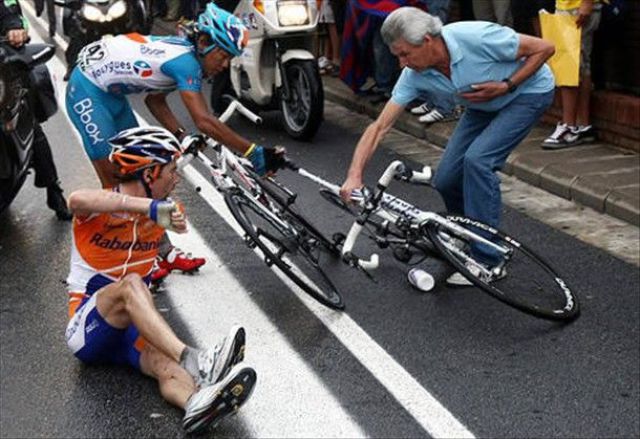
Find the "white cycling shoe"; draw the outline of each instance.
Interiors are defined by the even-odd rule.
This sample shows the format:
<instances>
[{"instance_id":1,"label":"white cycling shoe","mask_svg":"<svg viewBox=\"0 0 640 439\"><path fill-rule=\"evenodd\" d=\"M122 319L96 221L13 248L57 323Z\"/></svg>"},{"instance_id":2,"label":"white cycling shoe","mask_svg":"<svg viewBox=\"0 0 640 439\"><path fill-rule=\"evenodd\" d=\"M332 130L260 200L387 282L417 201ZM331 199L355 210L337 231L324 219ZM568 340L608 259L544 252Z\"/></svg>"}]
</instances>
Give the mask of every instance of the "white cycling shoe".
<instances>
[{"instance_id":1,"label":"white cycling shoe","mask_svg":"<svg viewBox=\"0 0 640 439\"><path fill-rule=\"evenodd\" d=\"M233 366L243 361L244 357L246 335L243 327L236 325L230 329L229 334L218 344L210 349L199 351L197 360L198 364L198 376L194 378L197 387L204 386L213 385L224 377Z\"/></svg>"},{"instance_id":2,"label":"white cycling shoe","mask_svg":"<svg viewBox=\"0 0 640 439\"><path fill-rule=\"evenodd\" d=\"M184 430L188 433L200 432L207 427L213 428L224 418L235 413L247 400L250 396L256 383L257 377L255 370L248 366L236 365L229 370L226 376L215 384L202 387L191 395L185 407L185 413L182 423Z\"/></svg>"}]
</instances>

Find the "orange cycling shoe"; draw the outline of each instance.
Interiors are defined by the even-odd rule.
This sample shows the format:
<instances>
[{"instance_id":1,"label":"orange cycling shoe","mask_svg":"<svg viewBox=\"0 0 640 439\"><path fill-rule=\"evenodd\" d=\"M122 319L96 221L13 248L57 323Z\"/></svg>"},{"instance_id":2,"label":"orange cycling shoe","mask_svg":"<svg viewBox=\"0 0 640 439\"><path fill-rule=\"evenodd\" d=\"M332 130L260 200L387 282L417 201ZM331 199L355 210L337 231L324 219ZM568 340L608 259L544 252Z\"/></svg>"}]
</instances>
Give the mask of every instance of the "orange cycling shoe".
<instances>
[{"instance_id":1,"label":"orange cycling shoe","mask_svg":"<svg viewBox=\"0 0 640 439\"><path fill-rule=\"evenodd\" d=\"M197 270L200 267L205 264L206 260L203 258L198 258L192 257L190 253L185 253L175 246L164 259L158 255L158 265L160 269L164 269L170 272L174 270L179 270L185 273L190 273Z\"/></svg>"}]
</instances>

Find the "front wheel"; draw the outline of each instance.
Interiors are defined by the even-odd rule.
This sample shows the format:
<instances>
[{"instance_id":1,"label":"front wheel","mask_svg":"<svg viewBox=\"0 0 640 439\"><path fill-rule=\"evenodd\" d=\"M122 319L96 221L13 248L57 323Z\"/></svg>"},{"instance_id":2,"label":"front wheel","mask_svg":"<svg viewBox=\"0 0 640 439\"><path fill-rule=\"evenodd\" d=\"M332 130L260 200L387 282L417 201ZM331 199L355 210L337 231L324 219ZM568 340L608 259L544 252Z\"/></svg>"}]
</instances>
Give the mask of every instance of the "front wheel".
<instances>
[{"instance_id":1,"label":"front wheel","mask_svg":"<svg viewBox=\"0 0 640 439\"><path fill-rule=\"evenodd\" d=\"M290 223L294 219L283 215L279 219L288 223L289 227L284 227L276 221L259 206L260 201L248 198L244 193L237 191L225 193L225 200L233 216L245 232L245 241L251 247L257 246L263 254L265 262L268 266L275 265L287 276L304 291L323 304L334 309L344 309L344 302L332 281L322 269L321 263L325 255L332 256L317 238L311 234L303 233ZM263 194L265 203L269 203L267 195Z\"/></svg>"},{"instance_id":2,"label":"front wheel","mask_svg":"<svg viewBox=\"0 0 640 439\"><path fill-rule=\"evenodd\" d=\"M528 314L551 320L571 321L577 318L580 312L577 295L548 263L519 241L481 222L458 216L446 216L453 226L432 222L427 223L426 231L433 244L457 270L475 285L499 300ZM489 254L486 244L474 244L473 240L461 233L461 228L484 238L503 249L505 253L497 269L479 273L480 264L477 260L480 253Z\"/></svg>"},{"instance_id":3,"label":"front wheel","mask_svg":"<svg viewBox=\"0 0 640 439\"><path fill-rule=\"evenodd\" d=\"M289 88L289 96L285 99L283 86L280 97L280 103L284 127L287 132L292 138L300 140L310 140L317 132L323 119L324 101L323 85L316 64L311 60L293 60L285 63L285 77L282 81L287 81Z\"/></svg>"}]
</instances>

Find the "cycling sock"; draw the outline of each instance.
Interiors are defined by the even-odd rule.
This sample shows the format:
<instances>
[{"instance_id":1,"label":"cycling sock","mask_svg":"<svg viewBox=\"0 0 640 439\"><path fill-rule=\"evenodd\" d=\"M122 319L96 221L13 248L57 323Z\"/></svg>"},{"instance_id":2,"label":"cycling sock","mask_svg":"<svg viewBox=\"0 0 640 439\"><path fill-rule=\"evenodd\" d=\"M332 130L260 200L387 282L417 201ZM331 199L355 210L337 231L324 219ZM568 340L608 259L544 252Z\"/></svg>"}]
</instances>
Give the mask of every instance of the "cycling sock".
<instances>
[{"instance_id":1,"label":"cycling sock","mask_svg":"<svg viewBox=\"0 0 640 439\"><path fill-rule=\"evenodd\" d=\"M198 376L198 350L187 345L182 352L180 356L180 366L188 372L194 378Z\"/></svg>"},{"instance_id":2,"label":"cycling sock","mask_svg":"<svg viewBox=\"0 0 640 439\"><path fill-rule=\"evenodd\" d=\"M167 257L167 256L171 251L174 247L170 241L168 236L166 232L162 236L159 247L159 253L158 251L159 256L163 258L163 259Z\"/></svg>"}]
</instances>

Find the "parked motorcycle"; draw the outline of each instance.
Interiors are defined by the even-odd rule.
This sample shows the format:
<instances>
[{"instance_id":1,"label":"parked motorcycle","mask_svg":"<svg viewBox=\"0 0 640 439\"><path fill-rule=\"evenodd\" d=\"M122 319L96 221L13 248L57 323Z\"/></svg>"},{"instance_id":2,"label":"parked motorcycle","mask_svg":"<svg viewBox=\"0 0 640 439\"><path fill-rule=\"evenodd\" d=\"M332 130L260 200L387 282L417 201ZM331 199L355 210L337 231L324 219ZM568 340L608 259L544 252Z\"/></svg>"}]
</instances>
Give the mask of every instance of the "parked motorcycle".
<instances>
[{"instance_id":1,"label":"parked motorcycle","mask_svg":"<svg viewBox=\"0 0 640 439\"><path fill-rule=\"evenodd\" d=\"M33 153L33 144L37 122L42 123L57 111L57 103L53 86L48 70L44 64L55 54L55 46L47 44L29 44L18 50L9 45L7 38L0 38L0 212L4 211L14 199L27 176Z\"/></svg>"},{"instance_id":2,"label":"parked motorcycle","mask_svg":"<svg viewBox=\"0 0 640 439\"><path fill-rule=\"evenodd\" d=\"M274 1L252 0L241 0L233 13L242 20L251 33L248 44L241 56L232 59L228 71L214 78L211 99L212 108L220 115L230 101L224 98L225 93L235 97L256 111L277 109L281 111L283 124L288 134L295 139L308 140L315 135L323 119L324 101L323 86L315 58L312 52L313 40L319 16L318 0L280 0Z\"/></svg>"},{"instance_id":3,"label":"parked motorcycle","mask_svg":"<svg viewBox=\"0 0 640 439\"><path fill-rule=\"evenodd\" d=\"M66 79L76 62L80 50L86 45L99 39L103 36L110 34L115 35L124 33L137 32L143 34L149 34L151 30L153 19L146 0L55 0L56 5L63 6L65 10L63 16L63 33L70 38L69 44L65 53L68 69Z\"/></svg>"}]
</instances>

